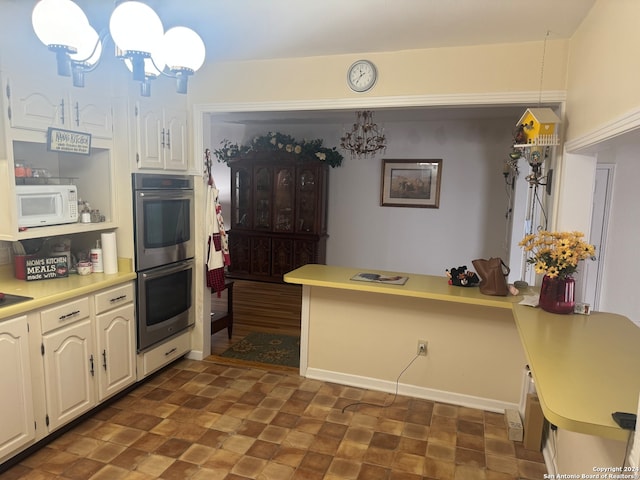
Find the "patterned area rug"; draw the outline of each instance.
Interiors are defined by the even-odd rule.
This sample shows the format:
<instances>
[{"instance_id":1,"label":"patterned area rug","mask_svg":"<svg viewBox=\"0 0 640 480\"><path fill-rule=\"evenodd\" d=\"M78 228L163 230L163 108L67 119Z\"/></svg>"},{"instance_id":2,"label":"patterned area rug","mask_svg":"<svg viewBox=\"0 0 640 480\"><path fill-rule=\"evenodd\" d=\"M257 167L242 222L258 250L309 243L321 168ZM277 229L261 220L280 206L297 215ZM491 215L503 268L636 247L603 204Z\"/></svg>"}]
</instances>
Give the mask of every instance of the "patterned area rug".
<instances>
[{"instance_id":1,"label":"patterned area rug","mask_svg":"<svg viewBox=\"0 0 640 480\"><path fill-rule=\"evenodd\" d=\"M233 345L220 355L224 357L250 362L254 362L298 368L300 360L300 338L296 336L292 336L255 332L257 333L251 333L239 342Z\"/></svg>"}]
</instances>

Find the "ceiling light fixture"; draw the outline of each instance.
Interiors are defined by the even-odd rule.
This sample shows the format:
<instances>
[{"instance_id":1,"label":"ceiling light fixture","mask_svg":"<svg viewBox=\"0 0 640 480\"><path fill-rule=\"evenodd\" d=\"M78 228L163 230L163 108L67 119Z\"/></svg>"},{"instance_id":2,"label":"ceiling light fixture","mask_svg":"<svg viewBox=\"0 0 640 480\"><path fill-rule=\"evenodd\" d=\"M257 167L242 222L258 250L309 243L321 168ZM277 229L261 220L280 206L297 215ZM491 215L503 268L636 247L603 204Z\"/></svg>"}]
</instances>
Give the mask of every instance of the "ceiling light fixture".
<instances>
[{"instance_id":1,"label":"ceiling light fixture","mask_svg":"<svg viewBox=\"0 0 640 480\"><path fill-rule=\"evenodd\" d=\"M340 146L351 154L352 157L362 157L373 156L377 151L386 149L386 139L384 134L380 128L373 122L373 111L356 111L356 117L357 121L354 123L351 131L345 133L340 140Z\"/></svg>"},{"instance_id":2,"label":"ceiling light fixture","mask_svg":"<svg viewBox=\"0 0 640 480\"><path fill-rule=\"evenodd\" d=\"M115 55L122 59L131 72L135 81L141 82L141 95L150 96L150 80L162 75L177 79L176 92L186 94L188 77L201 67L205 58L205 46L199 35L191 29L184 27L174 27L165 32L161 19L151 7L139 1L131 0L120 2L111 14L108 30L99 35L91 25L82 9L71 0L40 0L35 6L32 13L32 26L39 40L56 54L58 75L73 77L73 86L84 87L84 74L95 69L100 59L105 42L111 37L115 46Z\"/></svg>"}]
</instances>

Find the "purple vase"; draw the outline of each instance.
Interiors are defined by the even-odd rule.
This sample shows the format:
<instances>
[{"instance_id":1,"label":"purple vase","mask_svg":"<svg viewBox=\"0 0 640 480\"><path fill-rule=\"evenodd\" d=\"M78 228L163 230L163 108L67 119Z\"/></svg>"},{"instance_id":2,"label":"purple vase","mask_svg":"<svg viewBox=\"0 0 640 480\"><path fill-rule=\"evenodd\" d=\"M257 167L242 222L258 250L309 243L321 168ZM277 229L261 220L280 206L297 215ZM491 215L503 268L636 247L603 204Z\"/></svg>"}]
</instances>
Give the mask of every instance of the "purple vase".
<instances>
[{"instance_id":1,"label":"purple vase","mask_svg":"<svg viewBox=\"0 0 640 480\"><path fill-rule=\"evenodd\" d=\"M545 275L542 282L539 299L539 306L544 310L551 313L562 314L573 313L575 302L575 280L571 277L558 277L552 278Z\"/></svg>"}]
</instances>

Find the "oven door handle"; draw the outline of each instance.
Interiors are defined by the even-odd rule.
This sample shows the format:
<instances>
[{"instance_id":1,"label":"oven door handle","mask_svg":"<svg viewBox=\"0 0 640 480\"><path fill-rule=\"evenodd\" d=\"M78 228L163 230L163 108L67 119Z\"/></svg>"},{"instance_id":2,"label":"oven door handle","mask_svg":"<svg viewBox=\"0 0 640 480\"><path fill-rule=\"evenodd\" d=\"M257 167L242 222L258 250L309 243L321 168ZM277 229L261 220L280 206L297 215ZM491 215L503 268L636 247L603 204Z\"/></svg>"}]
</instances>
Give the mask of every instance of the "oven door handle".
<instances>
[{"instance_id":1,"label":"oven door handle","mask_svg":"<svg viewBox=\"0 0 640 480\"><path fill-rule=\"evenodd\" d=\"M172 265L153 269L153 272L144 272L140 274L144 280L151 280L155 278L166 276L168 274L174 273L182 271L187 270L193 267L193 260L185 260Z\"/></svg>"},{"instance_id":2,"label":"oven door handle","mask_svg":"<svg viewBox=\"0 0 640 480\"><path fill-rule=\"evenodd\" d=\"M137 197L151 200L155 200L160 199L160 200L169 199L193 199L193 190L180 190L176 191L137 191Z\"/></svg>"}]
</instances>

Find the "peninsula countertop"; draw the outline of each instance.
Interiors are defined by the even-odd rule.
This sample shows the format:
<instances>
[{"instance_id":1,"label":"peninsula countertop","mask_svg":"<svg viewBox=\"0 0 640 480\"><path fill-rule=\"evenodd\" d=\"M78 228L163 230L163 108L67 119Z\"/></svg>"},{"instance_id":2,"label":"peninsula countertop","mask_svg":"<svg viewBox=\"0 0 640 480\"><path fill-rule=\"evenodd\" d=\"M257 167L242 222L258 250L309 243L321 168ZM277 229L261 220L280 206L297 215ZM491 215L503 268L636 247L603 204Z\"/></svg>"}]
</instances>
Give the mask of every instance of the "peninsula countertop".
<instances>
[{"instance_id":1,"label":"peninsula countertop","mask_svg":"<svg viewBox=\"0 0 640 480\"><path fill-rule=\"evenodd\" d=\"M84 276L71 273L68 277L49 280L29 281L14 279L12 267L0 267L0 291L4 293L29 297L33 299L0 308L0 321L59 302L71 299L78 296L90 294L99 290L137 279L136 274L131 267L131 261L127 259L119 259L118 266L119 272L114 274L94 273Z\"/></svg>"},{"instance_id":2,"label":"peninsula countertop","mask_svg":"<svg viewBox=\"0 0 640 480\"><path fill-rule=\"evenodd\" d=\"M477 288L467 288L448 285L446 277L384 271L313 264L307 264L284 275L284 282L305 285L344 289L421 298L500 308L511 309L513 304L519 302L523 297L495 297L481 294ZM409 280L403 285L399 285L351 280L352 277L360 273L374 273L389 276L406 276Z\"/></svg>"},{"instance_id":3,"label":"peninsula countertop","mask_svg":"<svg viewBox=\"0 0 640 480\"><path fill-rule=\"evenodd\" d=\"M545 418L558 427L571 431L624 441L628 438L628 431L622 429L612 420L611 413L615 411L637 412L640 389L640 328L624 316L597 311L587 316L574 314L564 315L551 314L536 308L520 305L523 296L494 297L481 294L478 289L449 286L446 277L310 264L287 273L284 277L285 282L310 286L343 289L413 297L491 307L511 309L527 359L531 368ZM362 272L409 277L404 286L350 280L355 275Z\"/></svg>"}]
</instances>

